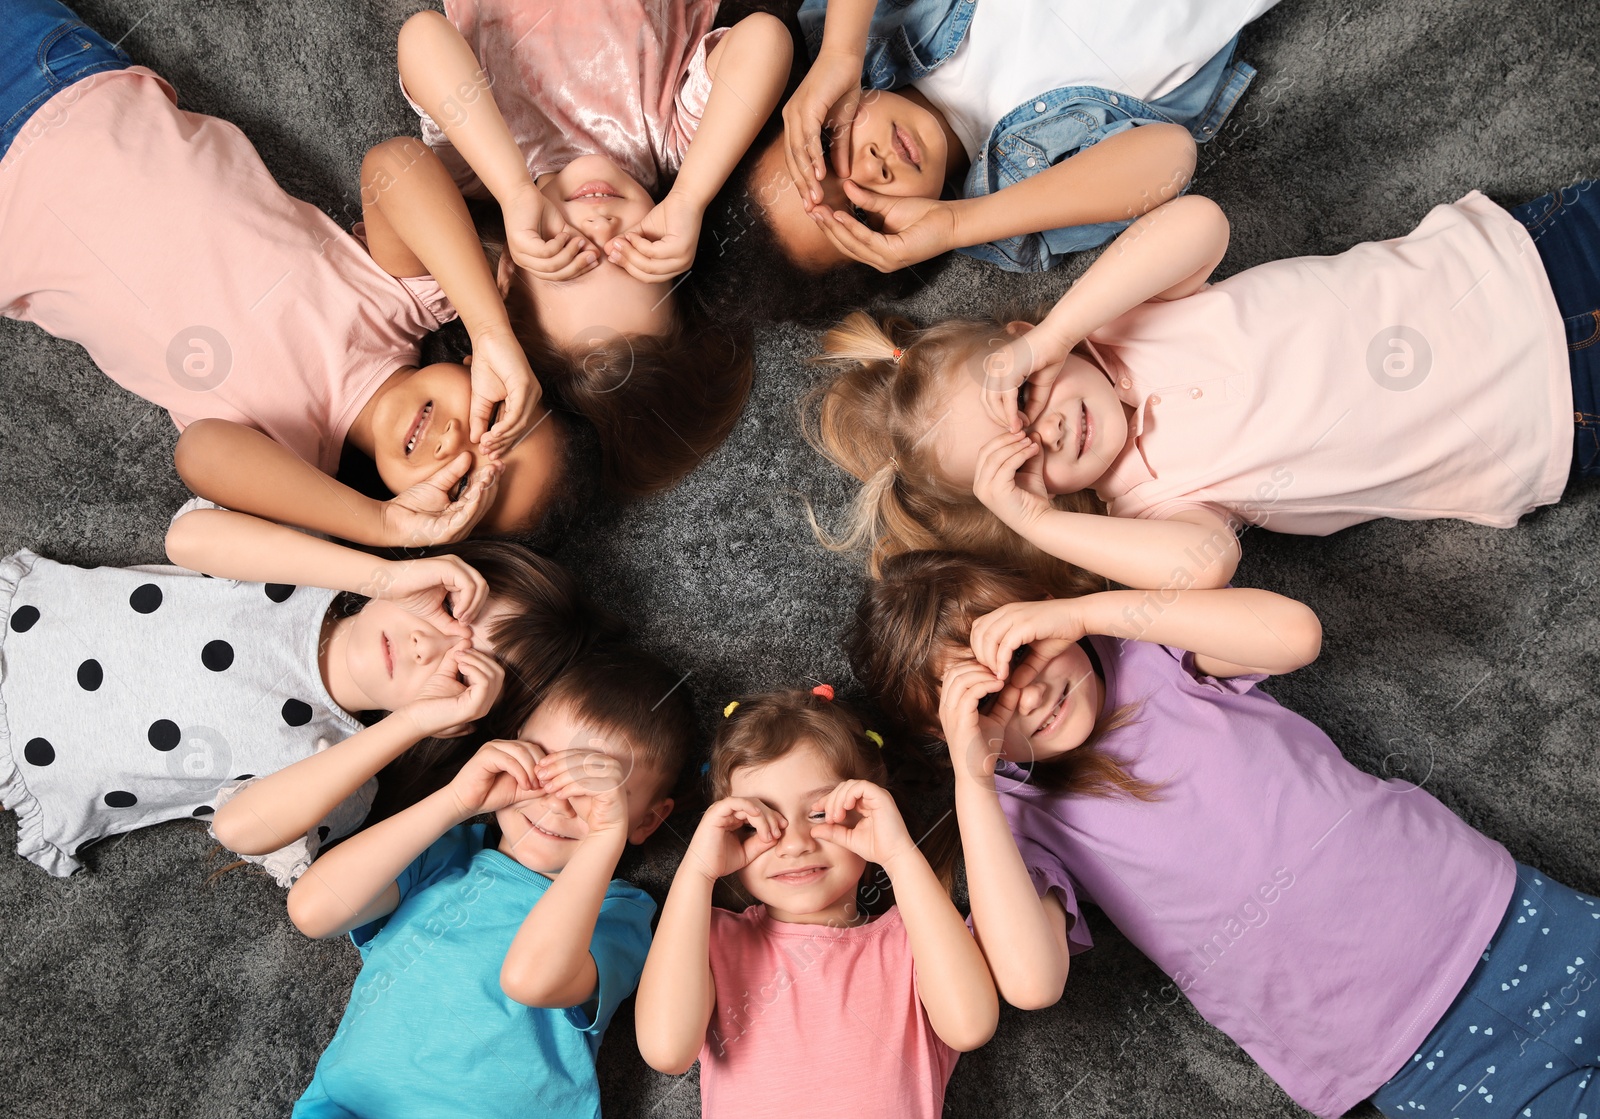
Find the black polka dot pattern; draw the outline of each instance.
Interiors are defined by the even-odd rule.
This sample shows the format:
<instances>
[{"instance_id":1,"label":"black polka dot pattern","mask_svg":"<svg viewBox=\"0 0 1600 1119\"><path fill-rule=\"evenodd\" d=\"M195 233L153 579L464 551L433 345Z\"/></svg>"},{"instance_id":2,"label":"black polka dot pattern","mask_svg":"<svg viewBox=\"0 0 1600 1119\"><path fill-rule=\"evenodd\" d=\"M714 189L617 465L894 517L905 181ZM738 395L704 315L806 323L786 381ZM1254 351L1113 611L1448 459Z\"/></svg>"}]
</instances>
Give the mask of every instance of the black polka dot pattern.
<instances>
[{"instance_id":1,"label":"black polka dot pattern","mask_svg":"<svg viewBox=\"0 0 1600 1119\"><path fill-rule=\"evenodd\" d=\"M289 727L301 727L311 720L313 713L311 706L303 701L291 698L284 703L281 710L281 714L284 721Z\"/></svg>"},{"instance_id":2,"label":"black polka dot pattern","mask_svg":"<svg viewBox=\"0 0 1600 1119\"><path fill-rule=\"evenodd\" d=\"M264 588L266 596L274 603L281 603L285 601L293 594L296 589L293 585L274 583L267 583Z\"/></svg>"},{"instance_id":3,"label":"black polka dot pattern","mask_svg":"<svg viewBox=\"0 0 1600 1119\"><path fill-rule=\"evenodd\" d=\"M13 611L10 620L10 628L16 633L25 633L36 624L40 617L40 613L37 608L30 605L24 605Z\"/></svg>"},{"instance_id":4,"label":"black polka dot pattern","mask_svg":"<svg viewBox=\"0 0 1600 1119\"><path fill-rule=\"evenodd\" d=\"M196 817L208 816L214 814L214 808L209 805L202 805L193 810L192 815Z\"/></svg>"},{"instance_id":5,"label":"black polka dot pattern","mask_svg":"<svg viewBox=\"0 0 1600 1119\"><path fill-rule=\"evenodd\" d=\"M118 790L107 793L103 799L107 806L113 808L126 808L135 806L138 798L131 792Z\"/></svg>"},{"instance_id":6,"label":"black polka dot pattern","mask_svg":"<svg viewBox=\"0 0 1600 1119\"><path fill-rule=\"evenodd\" d=\"M148 729L147 736L150 745L158 751L170 751L178 745L181 739L181 729L175 722L165 719L160 719L152 723Z\"/></svg>"},{"instance_id":7,"label":"black polka dot pattern","mask_svg":"<svg viewBox=\"0 0 1600 1119\"><path fill-rule=\"evenodd\" d=\"M86 691L95 691L103 684L104 675L103 670L99 662L93 659L87 659L80 664L77 670L76 676L79 686Z\"/></svg>"},{"instance_id":8,"label":"black polka dot pattern","mask_svg":"<svg viewBox=\"0 0 1600 1119\"><path fill-rule=\"evenodd\" d=\"M163 599L163 593L158 585L151 583L146 583L136 588L130 596L129 603L132 609L138 613L147 615L153 613L161 606Z\"/></svg>"},{"instance_id":9,"label":"black polka dot pattern","mask_svg":"<svg viewBox=\"0 0 1600 1119\"><path fill-rule=\"evenodd\" d=\"M24 758L29 764L42 767L52 764L56 756L53 745L47 740L41 737L35 737L24 745Z\"/></svg>"},{"instance_id":10,"label":"black polka dot pattern","mask_svg":"<svg viewBox=\"0 0 1600 1119\"><path fill-rule=\"evenodd\" d=\"M204 666L214 672L223 672L232 665L235 656L233 648L228 642L218 639L207 643L202 650L201 659Z\"/></svg>"}]
</instances>

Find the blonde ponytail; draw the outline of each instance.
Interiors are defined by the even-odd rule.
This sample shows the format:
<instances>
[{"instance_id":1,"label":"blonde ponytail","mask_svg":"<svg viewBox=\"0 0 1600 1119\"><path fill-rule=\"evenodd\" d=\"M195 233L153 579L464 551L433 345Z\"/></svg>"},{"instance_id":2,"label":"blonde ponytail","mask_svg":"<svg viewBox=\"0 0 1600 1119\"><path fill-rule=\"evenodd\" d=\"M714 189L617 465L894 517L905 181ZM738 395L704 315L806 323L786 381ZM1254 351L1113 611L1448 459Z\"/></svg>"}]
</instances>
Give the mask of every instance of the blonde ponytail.
<instances>
[{"instance_id":1,"label":"blonde ponytail","mask_svg":"<svg viewBox=\"0 0 1600 1119\"><path fill-rule=\"evenodd\" d=\"M837 534L823 529L808 501L806 515L820 544L836 552L866 550L868 572L877 578L886 560L905 552L941 548L964 551L1017 565L1039 576L1054 594L1070 594L1105 588L1106 582L1043 552L1011 531L977 500L969 488L955 486L944 477L930 433L947 398L952 376L977 354L1009 341L1004 320L950 320L922 330L903 318L876 319L858 310L827 331L813 363L834 370L834 375L801 400L802 431L814 449L861 482ZM1057 507L1080 512L1105 512L1092 490L1055 498Z\"/></svg>"}]
</instances>

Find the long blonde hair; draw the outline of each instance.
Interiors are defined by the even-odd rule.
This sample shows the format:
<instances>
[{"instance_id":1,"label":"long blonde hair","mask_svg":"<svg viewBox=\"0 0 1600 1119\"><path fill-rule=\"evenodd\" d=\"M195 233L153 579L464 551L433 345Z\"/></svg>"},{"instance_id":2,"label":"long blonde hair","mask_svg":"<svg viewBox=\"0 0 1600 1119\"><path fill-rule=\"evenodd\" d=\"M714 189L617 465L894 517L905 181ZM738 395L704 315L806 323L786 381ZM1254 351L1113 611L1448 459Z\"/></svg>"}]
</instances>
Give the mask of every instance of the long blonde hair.
<instances>
[{"instance_id":1,"label":"long blonde hair","mask_svg":"<svg viewBox=\"0 0 1600 1119\"><path fill-rule=\"evenodd\" d=\"M901 317L877 319L858 310L824 335L822 352L812 362L837 371L802 402L802 427L811 446L862 483L837 536L824 530L807 506L812 527L821 544L833 551L867 550L869 574L878 577L886 560L908 551L942 549L959 551L1020 568L1056 595L1074 595L1107 588L1105 580L1042 551L1007 527L966 488L951 483L941 471L932 436L954 379L962 368L979 368L984 355L1012 340L1003 319L950 319L924 329ZM1105 507L1091 490L1053 497L1055 507L1068 511L1104 514Z\"/></svg>"}]
</instances>

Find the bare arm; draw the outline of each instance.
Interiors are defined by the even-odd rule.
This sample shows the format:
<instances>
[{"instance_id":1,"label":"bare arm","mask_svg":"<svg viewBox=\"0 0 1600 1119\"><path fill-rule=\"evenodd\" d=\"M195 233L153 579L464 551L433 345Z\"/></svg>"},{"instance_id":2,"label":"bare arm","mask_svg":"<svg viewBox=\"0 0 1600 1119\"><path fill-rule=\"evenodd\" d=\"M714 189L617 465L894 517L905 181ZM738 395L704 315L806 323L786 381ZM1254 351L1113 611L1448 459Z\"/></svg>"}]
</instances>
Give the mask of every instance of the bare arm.
<instances>
[{"instance_id":1,"label":"bare arm","mask_svg":"<svg viewBox=\"0 0 1600 1119\"><path fill-rule=\"evenodd\" d=\"M826 822L811 825L812 837L838 842L883 867L892 882L896 904L906 929L916 971L919 996L934 1029L948 1046L967 1052L987 1042L998 1023L998 998L984 955L924 856L910 837L895 802L886 790L862 779L840 782L820 803ZM851 811L858 813L857 824L846 826Z\"/></svg>"},{"instance_id":2,"label":"bare arm","mask_svg":"<svg viewBox=\"0 0 1600 1119\"><path fill-rule=\"evenodd\" d=\"M486 743L448 785L406 809L354 835L316 860L290 891L287 908L292 921L306 935L317 938L339 935L392 911L399 901L398 879L401 873L448 830L483 812L493 812L526 796L537 786L532 753L524 743L498 741Z\"/></svg>"},{"instance_id":3,"label":"bare arm","mask_svg":"<svg viewBox=\"0 0 1600 1119\"><path fill-rule=\"evenodd\" d=\"M706 63L713 82L704 114L668 195L636 226L608 242L605 247L613 260L643 282L660 282L682 273L693 263L704 212L769 117L783 89L792 58L792 42L782 22L772 15L757 12L737 22L711 52Z\"/></svg>"},{"instance_id":4,"label":"bare arm","mask_svg":"<svg viewBox=\"0 0 1600 1119\"><path fill-rule=\"evenodd\" d=\"M963 1053L978 1048L991 1038L998 1022L998 1003L994 982L980 948L921 852L913 846L884 865L893 885L896 903L905 924L919 981L918 990L932 1026L946 1044Z\"/></svg>"},{"instance_id":5,"label":"bare arm","mask_svg":"<svg viewBox=\"0 0 1600 1119\"><path fill-rule=\"evenodd\" d=\"M640 982L635 1009L635 1029L641 1055L655 1070L675 1076L688 1070L707 1041L707 1032L716 1003L716 988L709 962L712 894L716 882L776 845L786 823L773 809L756 800L729 797L716 802L705 811L670 887ZM752 832L746 837L739 834L747 825Z\"/></svg>"},{"instance_id":6,"label":"bare arm","mask_svg":"<svg viewBox=\"0 0 1600 1119\"><path fill-rule=\"evenodd\" d=\"M447 787L393 816L359 832L314 861L289 892L288 909L291 920L307 937L322 938L340 935L392 911L399 901L398 879L401 873L444 833L471 816L463 813Z\"/></svg>"},{"instance_id":7,"label":"bare arm","mask_svg":"<svg viewBox=\"0 0 1600 1119\"><path fill-rule=\"evenodd\" d=\"M635 1028L641 1055L653 1069L673 1076L691 1068L704 1044L716 1000L716 990L709 963L709 947L712 895L715 879L707 878L688 856L676 873L658 924L636 998Z\"/></svg>"},{"instance_id":8,"label":"bare arm","mask_svg":"<svg viewBox=\"0 0 1600 1119\"><path fill-rule=\"evenodd\" d=\"M619 761L603 753L575 747L550 754L539 761L537 771L547 795L569 799L582 796L588 830L573 855L520 926L501 968L501 985L506 994L525 1005L553 1008L577 1007L596 997L600 976L590 949L602 905L629 833L628 799L623 787L626 776Z\"/></svg>"},{"instance_id":9,"label":"bare arm","mask_svg":"<svg viewBox=\"0 0 1600 1119\"><path fill-rule=\"evenodd\" d=\"M504 669L488 654L469 648L464 642L447 654L416 700L360 732L288 767L252 781L218 809L212 826L220 843L241 854L254 855L274 851L302 836L399 756L428 736L448 737L464 733L491 710L503 687Z\"/></svg>"},{"instance_id":10,"label":"bare arm","mask_svg":"<svg viewBox=\"0 0 1600 1119\"><path fill-rule=\"evenodd\" d=\"M1065 934L1065 914L1058 900L1039 897L1019 851L995 789L994 769L1003 748L1003 725L979 713L980 700L1001 690L1004 683L988 669L970 658L961 658L946 669L940 691L940 722L955 774L955 801L967 876L973 930L1001 996L1019 1009L1040 1009L1058 1002L1067 978L1070 959Z\"/></svg>"},{"instance_id":11,"label":"bare arm","mask_svg":"<svg viewBox=\"0 0 1600 1119\"><path fill-rule=\"evenodd\" d=\"M1037 641L1054 639L1074 641L1089 633L1169 645L1194 652L1198 669L1210 675L1281 674L1308 665L1320 652L1321 626L1314 612L1303 603L1268 591L1250 588L1226 588L1213 590L1113 591L1066 599L1010 604L979 619L972 628L971 643L976 660L1003 679L1008 675L1015 650Z\"/></svg>"},{"instance_id":12,"label":"bare arm","mask_svg":"<svg viewBox=\"0 0 1600 1119\"><path fill-rule=\"evenodd\" d=\"M1192 175L1196 160L1196 144L1188 132L1176 124L1149 124L1128 129L1075 154L1040 173L981 198L953 201L956 247L982 244L1052 229L1132 219L1178 197Z\"/></svg>"},{"instance_id":13,"label":"bare arm","mask_svg":"<svg viewBox=\"0 0 1600 1119\"><path fill-rule=\"evenodd\" d=\"M182 480L196 494L226 507L364 544L383 545L391 543L384 522L383 503L367 497L328 476L258 430L227 420L203 419L190 424L180 436L175 453L175 466Z\"/></svg>"},{"instance_id":14,"label":"bare arm","mask_svg":"<svg viewBox=\"0 0 1600 1119\"><path fill-rule=\"evenodd\" d=\"M1231 580L1242 554L1236 534L1222 518L1207 509L1189 506L1166 518L1141 519L1051 510L1013 526L1018 533L1045 552L1125 586L1139 588L1221 588Z\"/></svg>"}]
</instances>

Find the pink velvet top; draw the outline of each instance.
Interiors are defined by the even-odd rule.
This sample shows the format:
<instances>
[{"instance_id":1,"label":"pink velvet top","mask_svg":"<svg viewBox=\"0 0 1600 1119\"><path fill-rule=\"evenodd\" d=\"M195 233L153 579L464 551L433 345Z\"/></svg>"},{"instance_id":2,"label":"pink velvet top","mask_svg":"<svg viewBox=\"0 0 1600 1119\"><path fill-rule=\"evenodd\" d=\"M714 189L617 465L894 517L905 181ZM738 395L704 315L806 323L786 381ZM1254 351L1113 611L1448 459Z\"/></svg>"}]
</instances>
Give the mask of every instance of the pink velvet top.
<instances>
[{"instance_id":1,"label":"pink velvet top","mask_svg":"<svg viewBox=\"0 0 1600 1119\"><path fill-rule=\"evenodd\" d=\"M584 0L580 3L551 0L445 0L446 15L473 50L532 176L559 169L583 154L607 155L653 194L663 192L679 168L711 94L705 58L725 29L710 31L719 0ZM412 105L422 117L422 137L447 166L465 195L487 197L487 191L438 126L413 100Z\"/></svg>"}]
</instances>

